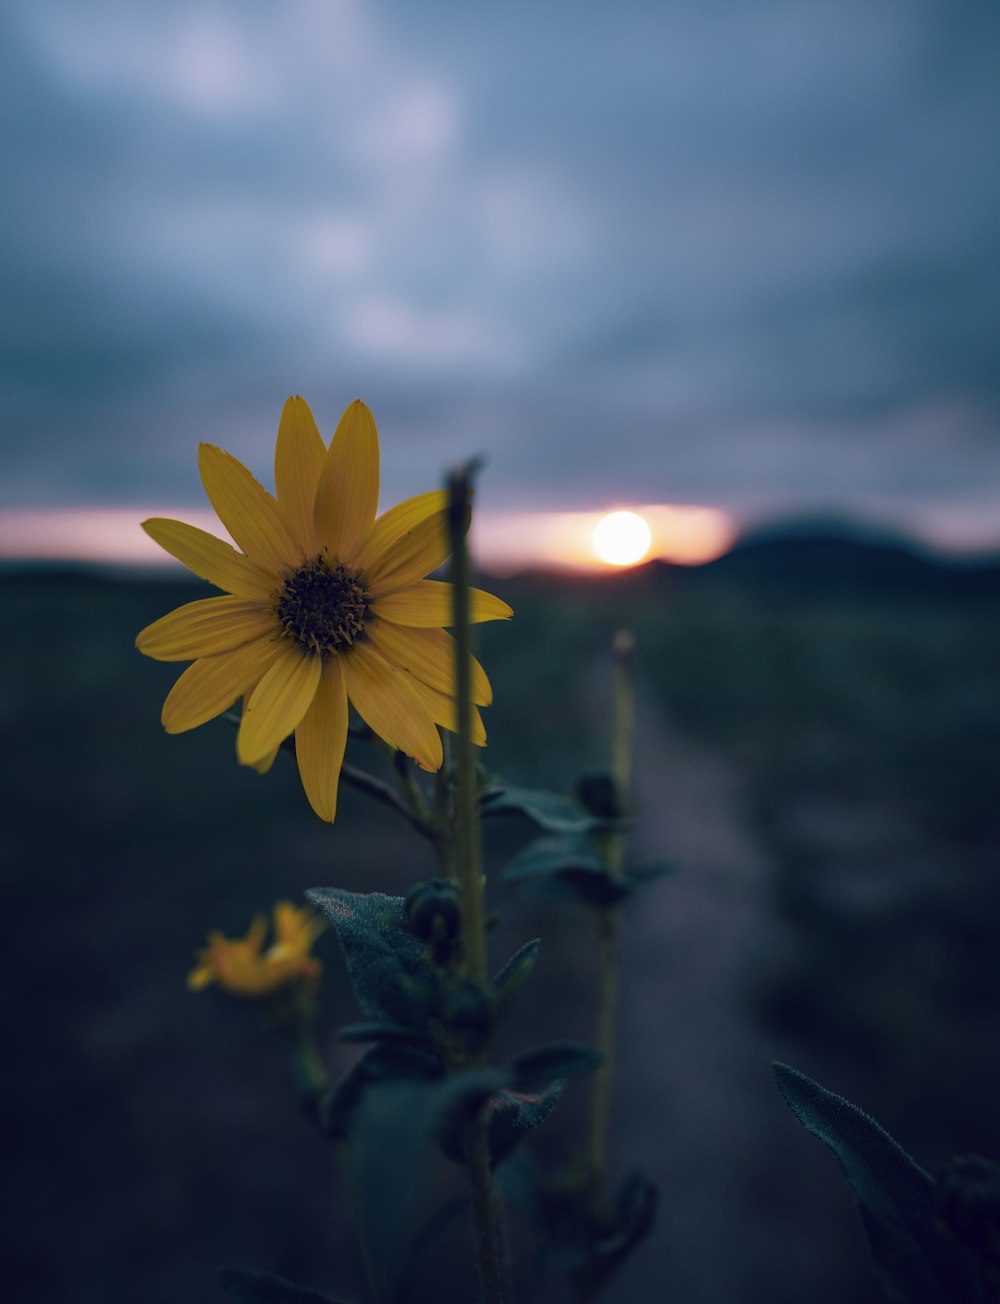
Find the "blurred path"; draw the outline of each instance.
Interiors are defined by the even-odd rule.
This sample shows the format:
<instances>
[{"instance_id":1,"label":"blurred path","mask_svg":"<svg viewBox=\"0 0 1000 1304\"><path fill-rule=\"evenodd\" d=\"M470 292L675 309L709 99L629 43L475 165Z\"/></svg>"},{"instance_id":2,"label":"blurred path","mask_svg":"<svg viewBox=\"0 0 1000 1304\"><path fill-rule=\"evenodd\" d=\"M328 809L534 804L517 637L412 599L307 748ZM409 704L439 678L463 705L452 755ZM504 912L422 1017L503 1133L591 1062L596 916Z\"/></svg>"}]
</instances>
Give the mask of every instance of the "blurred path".
<instances>
[{"instance_id":1,"label":"blurred path","mask_svg":"<svg viewBox=\"0 0 1000 1304\"><path fill-rule=\"evenodd\" d=\"M808 1298L815 1304L854 1299L867 1277L860 1225L828 1155L798 1129L771 1082L771 1059L796 1059L795 1049L753 1022L748 998L779 932L768 905L768 864L744 816L739 772L726 758L672 732L651 709L637 712L634 794L636 822L630 851L633 862L669 858L680 866L677 875L647 888L625 917L613 1149L621 1172L637 1163L661 1184L661 1204L656 1231L625 1272L611 1298L618 1304L675 1300L690 1304L789 1304ZM655 702L654 694L639 687L639 703Z\"/></svg>"}]
</instances>

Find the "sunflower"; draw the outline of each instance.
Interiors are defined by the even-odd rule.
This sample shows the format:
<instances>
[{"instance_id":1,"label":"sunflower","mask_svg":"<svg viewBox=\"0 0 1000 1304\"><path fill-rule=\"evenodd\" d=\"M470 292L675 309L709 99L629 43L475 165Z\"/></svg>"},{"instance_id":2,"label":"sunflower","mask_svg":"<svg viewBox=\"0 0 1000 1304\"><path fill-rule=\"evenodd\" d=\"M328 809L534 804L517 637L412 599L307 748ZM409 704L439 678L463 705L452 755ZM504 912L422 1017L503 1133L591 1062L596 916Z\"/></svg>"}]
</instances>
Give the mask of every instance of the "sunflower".
<instances>
[{"instance_id":1,"label":"sunflower","mask_svg":"<svg viewBox=\"0 0 1000 1304\"><path fill-rule=\"evenodd\" d=\"M300 776L309 802L322 820L333 821L347 734L349 703L375 734L431 772L440 769L443 756L439 725L455 731L454 640L442 627L452 622L452 584L424 578L448 557L447 494L442 490L417 495L378 516L379 458L377 430L369 409L358 399L347 408L327 448L306 402L296 395L285 402L275 452L276 497L269 494L238 460L214 445L200 445L201 479L214 509L240 551L205 531L179 521L154 517L142 527L165 550L226 594L188 603L146 627L135 640L139 651L160 661L193 660L166 697L161 717L167 733L183 733L212 719L244 699L236 748L240 763L267 771L284 739L293 733ZM473 741L482 746L487 739L477 707L491 703L491 687L480 664L473 662ZM511 608L495 596L473 588L470 602L473 621L510 618Z\"/></svg>"}]
</instances>

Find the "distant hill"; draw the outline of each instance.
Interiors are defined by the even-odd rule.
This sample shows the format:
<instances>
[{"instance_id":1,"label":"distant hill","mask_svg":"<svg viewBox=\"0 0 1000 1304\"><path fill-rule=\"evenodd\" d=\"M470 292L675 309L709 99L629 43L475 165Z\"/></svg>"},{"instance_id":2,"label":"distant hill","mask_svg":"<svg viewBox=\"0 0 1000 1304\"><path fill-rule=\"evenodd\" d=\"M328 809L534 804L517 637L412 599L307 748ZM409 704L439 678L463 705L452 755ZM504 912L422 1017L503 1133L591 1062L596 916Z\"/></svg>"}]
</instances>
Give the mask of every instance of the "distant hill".
<instances>
[{"instance_id":1,"label":"distant hill","mask_svg":"<svg viewBox=\"0 0 1000 1304\"><path fill-rule=\"evenodd\" d=\"M779 589L804 588L827 592L910 594L1000 595L1000 557L980 559L954 558L930 553L900 536L855 527L793 522L786 527L775 527L747 534L729 553L700 569L707 575L734 583Z\"/></svg>"}]
</instances>

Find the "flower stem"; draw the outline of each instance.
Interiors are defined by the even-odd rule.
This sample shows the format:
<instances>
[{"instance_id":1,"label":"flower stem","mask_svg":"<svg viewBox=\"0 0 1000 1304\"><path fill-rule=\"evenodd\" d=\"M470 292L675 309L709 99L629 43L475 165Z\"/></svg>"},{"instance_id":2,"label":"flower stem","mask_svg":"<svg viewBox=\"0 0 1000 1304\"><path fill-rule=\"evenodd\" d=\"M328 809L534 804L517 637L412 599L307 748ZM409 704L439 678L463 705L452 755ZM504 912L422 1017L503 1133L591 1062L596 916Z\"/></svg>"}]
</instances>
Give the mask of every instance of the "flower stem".
<instances>
[{"instance_id":1,"label":"flower stem","mask_svg":"<svg viewBox=\"0 0 1000 1304\"><path fill-rule=\"evenodd\" d=\"M455 843L461 893L466 976L477 983L486 978L486 958L480 836L478 820L476 777L472 739L472 693L470 605L470 565L466 537L471 489L469 467L451 473L448 484L448 521L452 554L453 620L455 647L455 685L457 735L455 741Z\"/></svg>"},{"instance_id":2,"label":"flower stem","mask_svg":"<svg viewBox=\"0 0 1000 1304\"><path fill-rule=\"evenodd\" d=\"M606 1174L614 1060L619 979L620 925L620 903L602 907L599 916L599 999L595 1045L603 1059L594 1076L588 1162L588 1176L594 1190L598 1189ZM630 632L622 630L616 634L613 644L614 665L611 770L621 814L627 809L632 763L634 720L633 658L634 640ZM611 875L621 875L624 867L624 833L615 831L608 835L603 848L607 867Z\"/></svg>"},{"instance_id":3,"label":"flower stem","mask_svg":"<svg viewBox=\"0 0 1000 1304\"><path fill-rule=\"evenodd\" d=\"M472 749L472 663L470 609L470 564L466 538L468 527L472 466L453 471L448 480L448 524L452 557L453 623L455 646L455 686L457 734L454 744L454 842L462 909L463 960L466 979L485 986L487 971L483 900L483 882L475 764ZM465 1156L469 1176L481 1291L484 1304L504 1304L503 1274L486 1121L479 1116L468 1123L465 1139Z\"/></svg>"}]
</instances>

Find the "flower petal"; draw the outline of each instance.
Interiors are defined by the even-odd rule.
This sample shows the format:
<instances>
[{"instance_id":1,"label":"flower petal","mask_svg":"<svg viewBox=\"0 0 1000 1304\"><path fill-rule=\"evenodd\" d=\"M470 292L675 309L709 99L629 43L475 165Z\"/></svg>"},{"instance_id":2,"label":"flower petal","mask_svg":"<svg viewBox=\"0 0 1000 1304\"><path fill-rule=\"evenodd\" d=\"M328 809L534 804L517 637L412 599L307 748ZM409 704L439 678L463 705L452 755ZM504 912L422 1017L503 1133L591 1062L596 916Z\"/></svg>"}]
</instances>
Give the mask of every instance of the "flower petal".
<instances>
[{"instance_id":1,"label":"flower petal","mask_svg":"<svg viewBox=\"0 0 1000 1304\"><path fill-rule=\"evenodd\" d=\"M438 691L453 695L455 690L455 646L453 637L442 629L428 629L408 628L387 622L373 620L366 624L366 632L375 648L393 665L406 671ZM492 700L492 693L486 674L479 662L473 658L472 667L472 680L473 700L478 705L489 705Z\"/></svg>"},{"instance_id":2,"label":"flower petal","mask_svg":"<svg viewBox=\"0 0 1000 1304\"><path fill-rule=\"evenodd\" d=\"M452 583L425 579L414 582L405 588L378 598L373 604L373 614L386 621L417 628L430 628L454 624ZM513 613L509 605L493 595L473 587L470 591L470 618L473 623L510 618Z\"/></svg>"},{"instance_id":3,"label":"flower petal","mask_svg":"<svg viewBox=\"0 0 1000 1304\"><path fill-rule=\"evenodd\" d=\"M217 655L276 631L276 621L272 610L260 603L226 595L201 600L183 605L148 626L137 637L135 642L139 652L161 661L177 661Z\"/></svg>"},{"instance_id":4,"label":"flower petal","mask_svg":"<svg viewBox=\"0 0 1000 1304\"><path fill-rule=\"evenodd\" d=\"M441 739L429 712L404 673L396 670L368 644L356 643L344 657L344 667L349 699L365 722L390 745L412 757L424 769L435 771L440 768L443 758Z\"/></svg>"},{"instance_id":5,"label":"flower petal","mask_svg":"<svg viewBox=\"0 0 1000 1304\"><path fill-rule=\"evenodd\" d=\"M374 597L396 590L422 578L442 564L449 555L450 547L446 509L429 514L396 539L389 547L376 554L368 565L359 560L358 565L365 577L367 587Z\"/></svg>"},{"instance_id":6,"label":"flower petal","mask_svg":"<svg viewBox=\"0 0 1000 1304\"><path fill-rule=\"evenodd\" d=\"M292 534L309 556L317 550L314 529L314 506L317 487L326 452L326 448L308 404L300 396L293 396L286 401L280 421L275 454L275 483L277 500L284 512Z\"/></svg>"},{"instance_id":7,"label":"flower petal","mask_svg":"<svg viewBox=\"0 0 1000 1304\"><path fill-rule=\"evenodd\" d=\"M257 773L262 775L267 774L272 767L280 751L280 744L251 766ZM246 699L245 697L242 704L241 717L246 708Z\"/></svg>"},{"instance_id":8,"label":"flower petal","mask_svg":"<svg viewBox=\"0 0 1000 1304\"><path fill-rule=\"evenodd\" d=\"M265 600L273 594L277 586L277 577L238 552L228 543L203 530L185 523L165 518L152 518L142 523L142 527L152 539L199 577L241 598Z\"/></svg>"},{"instance_id":9,"label":"flower petal","mask_svg":"<svg viewBox=\"0 0 1000 1304\"><path fill-rule=\"evenodd\" d=\"M366 573L372 571L380 559L398 544L405 535L428 518L447 509L448 496L445 490L436 490L412 497L394 506L377 519L366 538L362 542L352 563Z\"/></svg>"},{"instance_id":10,"label":"flower petal","mask_svg":"<svg viewBox=\"0 0 1000 1304\"><path fill-rule=\"evenodd\" d=\"M292 539L278 504L245 466L234 457L216 446L202 443L199 450L199 466L204 487L215 511L234 540L247 556L278 574L299 562L304 552Z\"/></svg>"},{"instance_id":11,"label":"flower petal","mask_svg":"<svg viewBox=\"0 0 1000 1304\"><path fill-rule=\"evenodd\" d=\"M197 660L180 676L169 693L162 709L162 723L168 733L181 733L196 727L219 715L253 687L280 654L284 645L279 639L267 636L222 654Z\"/></svg>"},{"instance_id":12,"label":"flower petal","mask_svg":"<svg viewBox=\"0 0 1000 1304\"><path fill-rule=\"evenodd\" d=\"M278 657L262 677L247 700L237 737L237 755L241 764L253 765L261 761L290 734L294 731L306 713L315 696L321 673L322 661L319 656L304 653L298 644L285 641Z\"/></svg>"},{"instance_id":13,"label":"flower petal","mask_svg":"<svg viewBox=\"0 0 1000 1304\"><path fill-rule=\"evenodd\" d=\"M321 819L331 822L335 819L339 779L346 743L348 723L348 703L342 656L330 656L325 663L321 679L311 706L296 730L295 744L300 776L310 805Z\"/></svg>"},{"instance_id":14,"label":"flower petal","mask_svg":"<svg viewBox=\"0 0 1000 1304\"><path fill-rule=\"evenodd\" d=\"M376 515L379 489L379 453L377 431L371 412L363 402L356 400L345 410L325 456L315 496L315 532L320 545L326 547L331 558L337 560L350 560L361 541L370 530Z\"/></svg>"},{"instance_id":15,"label":"flower petal","mask_svg":"<svg viewBox=\"0 0 1000 1304\"><path fill-rule=\"evenodd\" d=\"M408 673L405 679L426 707L435 723L454 733L458 732L456 699L429 686ZM478 708L472 707L471 740L475 745L485 747L487 742L485 728Z\"/></svg>"}]
</instances>

